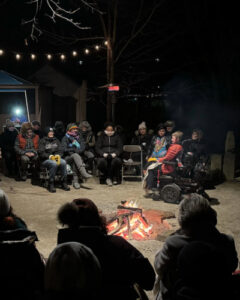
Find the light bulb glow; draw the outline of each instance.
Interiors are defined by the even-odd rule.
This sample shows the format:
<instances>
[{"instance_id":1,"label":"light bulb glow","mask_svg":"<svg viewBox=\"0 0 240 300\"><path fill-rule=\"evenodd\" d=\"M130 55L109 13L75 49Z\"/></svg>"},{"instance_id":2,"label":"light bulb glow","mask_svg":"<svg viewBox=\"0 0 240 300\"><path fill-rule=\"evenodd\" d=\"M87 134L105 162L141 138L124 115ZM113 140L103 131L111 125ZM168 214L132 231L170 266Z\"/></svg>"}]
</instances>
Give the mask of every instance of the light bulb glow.
<instances>
[{"instance_id":1,"label":"light bulb glow","mask_svg":"<svg viewBox=\"0 0 240 300\"><path fill-rule=\"evenodd\" d=\"M66 59L66 57L63 53L62 55L61 53L60 58L62 61Z\"/></svg>"},{"instance_id":2,"label":"light bulb glow","mask_svg":"<svg viewBox=\"0 0 240 300\"><path fill-rule=\"evenodd\" d=\"M96 50L99 50L100 48L99 44L98 46L97 44L95 47Z\"/></svg>"},{"instance_id":3,"label":"light bulb glow","mask_svg":"<svg viewBox=\"0 0 240 300\"><path fill-rule=\"evenodd\" d=\"M21 56L20 54L16 54L16 59L19 60L20 60Z\"/></svg>"},{"instance_id":4,"label":"light bulb glow","mask_svg":"<svg viewBox=\"0 0 240 300\"><path fill-rule=\"evenodd\" d=\"M4 52L1 48L0 50L0 55L3 55L4 53Z\"/></svg>"},{"instance_id":5,"label":"light bulb glow","mask_svg":"<svg viewBox=\"0 0 240 300\"><path fill-rule=\"evenodd\" d=\"M47 59L50 60L52 59L52 55L51 54L47 54Z\"/></svg>"},{"instance_id":6,"label":"light bulb glow","mask_svg":"<svg viewBox=\"0 0 240 300\"><path fill-rule=\"evenodd\" d=\"M75 58L77 56L77 52L75 51L73 51L72 54Z\"/></svg>"},{"instance_id":7,"label":"light bulb glow","mask_svg":"<svg viewBox=\"0 0 240 300\"><path fill-rule=\"evenodd\" d=\"M34 60L36 59L36 55L35 54L31 54L31 59Z\"/></svg>"},{"instance_id":8,"label":"light bulb glow","mask_svg":"<svg viewBox=\"0 0 240 300\"><path fill-rule=\"evenodd\" d=\"M85 54L89 54L90 53L89 49L86 49L84 50Z\"/></svg>"}]
</instances>

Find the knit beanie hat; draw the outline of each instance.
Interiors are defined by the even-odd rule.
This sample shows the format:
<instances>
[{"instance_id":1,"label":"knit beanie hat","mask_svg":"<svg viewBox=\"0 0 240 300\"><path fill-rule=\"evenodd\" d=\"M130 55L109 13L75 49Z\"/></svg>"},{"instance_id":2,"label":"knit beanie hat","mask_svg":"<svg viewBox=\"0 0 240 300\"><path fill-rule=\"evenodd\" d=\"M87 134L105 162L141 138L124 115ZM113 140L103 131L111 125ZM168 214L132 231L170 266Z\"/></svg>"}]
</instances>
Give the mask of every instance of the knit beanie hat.
<instances>
[{"instance_id":1,"label":"knit beanie hat","mask_svg":"<svg viewBox=\"0 0 240 300\"><path fill-rule=\"evenodd\" d=\"M91 129L91 125L86 121L82 121L79 125L79 127L81 131L84 126L87 130L88 131L92 130Z\"/></svg>"},{"instance_id":2,"label":"knit beanie hat","mask_svg":"<svg viewBox=\"0 0 240 300\"><path fill-rule=\"evenodd\" d=\"M70 131L72 129L78 129L78 126L74 123L69 123L67 126L67 131Z\"/></svg>"},{"instance_id":3,"label":"knit beanie hat","mask_svg":"<svg viewBox=\"0 0 240 300\"><path fill-rule=\"evenodd\" d=\"M46 136L47 136L50 131L54 132L54 129L51 127L49 126L45 128L44 132Z\"/></svg>"},{"instance_id":4,"label":"knit beanie hat","mask_svg":"<svg viewBox=\"0 0 240 300\"><path fill-rule=\"evenodd\" d=\"M138 129L146 129L147 127L145 122L143 120L143 122L139 124Z\"/></svg>"},{"instance_id":5,"label":"knit beanie hat","mask_svg":"<svg viewBox=\"0 0 240 300\"><path fill-rule=\"evenodd\" d=\"M4 217L7 216L10 210L10 204L7 196L4 191L0 189L0 217Z\"/></svg>"},{"instance_id":6,"label":"knit beanie hat","mask_svg":"<svg viewBox=\"0 0 240 300\"><path fill-rule=\"evenodd\" d=\"M163 123L159 123L157 126L157 131L161 130L162 129L166 129Z\"/></svg>"}]
</instances>

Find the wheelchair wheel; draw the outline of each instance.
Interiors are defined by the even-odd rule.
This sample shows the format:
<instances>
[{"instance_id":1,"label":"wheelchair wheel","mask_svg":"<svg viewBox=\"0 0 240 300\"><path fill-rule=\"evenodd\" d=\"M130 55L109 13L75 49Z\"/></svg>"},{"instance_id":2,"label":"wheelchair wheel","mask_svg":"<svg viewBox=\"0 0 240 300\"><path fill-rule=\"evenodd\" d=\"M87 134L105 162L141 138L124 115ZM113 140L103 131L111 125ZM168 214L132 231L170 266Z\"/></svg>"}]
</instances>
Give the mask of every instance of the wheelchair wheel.
<instances>
[{"instance_id":1,"label":"wheelchair wheel","mask_svg":"<svg viewBox=\"0 0 240 300\"><path fill-rule=\"evenodd\" d=\"M161 197L164 201L165 202L173 204L178 204L180 202L181 196L181 190L179 186L173 183L174 184L169 184L164 186L161 191Z\"/></svg>"}]
</instances>

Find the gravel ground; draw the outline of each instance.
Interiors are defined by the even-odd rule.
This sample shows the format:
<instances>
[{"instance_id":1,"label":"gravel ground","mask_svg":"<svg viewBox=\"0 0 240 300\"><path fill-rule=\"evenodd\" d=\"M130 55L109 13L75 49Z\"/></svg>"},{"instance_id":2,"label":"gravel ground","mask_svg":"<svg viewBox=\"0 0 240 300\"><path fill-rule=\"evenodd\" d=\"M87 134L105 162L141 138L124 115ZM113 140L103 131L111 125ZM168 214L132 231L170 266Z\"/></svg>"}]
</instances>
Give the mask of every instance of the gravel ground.
<instances>
[{"instance_id":1,"label":"gravel ground","mask_svg":"<svg viewBox=\"0 0 240 300\"><path fill-rule=\"evenodd\" d=\"M98 207L104 213L108 214L116 211L117 205L123 200L138 200L139 206L146 209L156 209L166 211L170 211L177 215L178 205L168 204L161 201L154 201L144 198L142 187L140 182L126 182L120 185L111 187L99 184L97 178L93 178L83 185L89 189L83 188L76 190L72 188L70 192L67 192L57 189L57 193L51 194L45 189L41 187L31 185L30 180L23 182L17 182L13 179L1 176L2 181L0 187L7 193L16 214L23 218L26 222L30 230L36 231L39 239L37 246L40 251L46 258L56 245L56 241L58 225L56 218L56 213L60 206L64 203L80 197L86 197L94 201ZM238 253L240 253L240 182L227 182L218 186L213 190L207 191L210 196L217 199L220 203L214 207L218 215L218 229L225 233L230 234L234 237ZM156 251L162 247L165 238L163 237L161 241L152 240L144 241L129 241L138 249L153 263ZM176 218L169 220L174 230L178 227Z\"/></svg>"}]
</instances>

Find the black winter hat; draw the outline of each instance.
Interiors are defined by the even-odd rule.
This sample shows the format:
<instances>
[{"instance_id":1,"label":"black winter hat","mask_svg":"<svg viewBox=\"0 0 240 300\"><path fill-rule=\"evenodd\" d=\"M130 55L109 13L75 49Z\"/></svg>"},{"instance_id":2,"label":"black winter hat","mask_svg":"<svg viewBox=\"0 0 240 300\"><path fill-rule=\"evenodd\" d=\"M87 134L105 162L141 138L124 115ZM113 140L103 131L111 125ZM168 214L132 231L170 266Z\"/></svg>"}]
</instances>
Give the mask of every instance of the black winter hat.
<instances>
[{"instance_id":1,"label":"black winter hat","mask_svg":"<svg viewBox=\"0 0 240 300\"><path fill-rule=\"evenodd\" d=\"M104 130L109 126L113 127L114 130L115 126L114 123L110 122L105 122L104 125Z\"/></svg>"},{"instance_id":2,"label":"black winter hat","mask_svg":"<svg viewBox=\"0 0 240 300\"><path fill-rule=\"evenodd\" d=\"M39 121L35 120L32 121L32 126L34 126L38 125L40 127L41 126Z\"/></svg>"},{"instance_id":3,"label":"black winter hat","mask_svg":"<svg viewBox=\"0 0 240 300\"><path fill-rule=\"evenodd\" d=\"M47 136L50 131L54 132L54 129L51 127L49 126L45 128L44 132L46 136Z\"/></svg>"},{"instance_id":4,"label":"black winter hat","mask_svg":"<svg viewBox=\"0 0 240 300\"><path fill-rule=\"evenodd\" d=\"M157 126L157 131L162 130L160 129L165 129L166 131L166 129L163 123L159 123Z\"/></svg>"}]
</instances>

